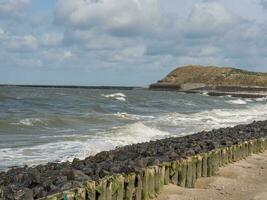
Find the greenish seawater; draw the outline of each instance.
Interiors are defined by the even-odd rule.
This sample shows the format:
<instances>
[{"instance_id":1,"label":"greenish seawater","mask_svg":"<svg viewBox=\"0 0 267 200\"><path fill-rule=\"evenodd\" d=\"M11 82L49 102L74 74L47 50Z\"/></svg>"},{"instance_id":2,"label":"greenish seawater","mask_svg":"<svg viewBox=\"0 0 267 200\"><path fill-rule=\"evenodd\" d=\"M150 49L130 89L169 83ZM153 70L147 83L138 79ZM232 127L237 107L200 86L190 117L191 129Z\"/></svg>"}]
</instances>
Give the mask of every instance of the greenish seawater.
<instances>
[{"instance_id":1,"label":"greenish seawater","mask_svg":"<svg viewBox=\"0 0 267 200\"><path fill-rule=\"evenodd\" d=\"M0 87L0 170L4 170L11 166L18 165L34 165L51 161L60 161L71 160L75 157L82 158L96 153L102 150L108 150L119 146L147 141L167 137L185 135L204 130L210 130L215 128L231 126L242 123L248 123L254 120L262 120L267 118L267 109L266 98L248 99L233 98L229 96L221 97L213 97L202 94L188 94L164 91L149 91L144 89L128 90L111 90L73 89Z\"/></svg>"}]
</instances>

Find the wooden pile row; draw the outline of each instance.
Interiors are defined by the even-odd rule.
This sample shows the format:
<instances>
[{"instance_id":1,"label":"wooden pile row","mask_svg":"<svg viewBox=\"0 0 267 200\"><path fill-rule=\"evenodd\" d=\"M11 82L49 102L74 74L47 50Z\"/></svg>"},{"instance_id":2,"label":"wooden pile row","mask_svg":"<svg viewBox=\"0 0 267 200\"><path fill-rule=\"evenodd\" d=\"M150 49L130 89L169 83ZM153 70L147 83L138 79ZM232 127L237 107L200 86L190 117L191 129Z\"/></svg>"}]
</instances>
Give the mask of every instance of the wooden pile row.
<instances>
[{"instance_id":1,"label":"wooden pile row","mask_svg":"<svg viewBox=\"0 0 267 200\"><path fill-rule=\"evenodd\" d=\"M267 149L267 138L262 138L244 142L228 147L213 150L209 152L190 157L181 160L168 162L161 164L158 166L150 166L137 173L125 174L118 174L101 179L97 181L89 181L85 183L83 188L78 188L50 196L42 199L43 200L125 200L145 200L156 197L162 190L164 185L171 183L182 187L193 188L197 179L201 177L208 177L216 175L220 167L222 167L230 163L244 159L252 154L259 154Z\"/></svg>"}]
</instances>

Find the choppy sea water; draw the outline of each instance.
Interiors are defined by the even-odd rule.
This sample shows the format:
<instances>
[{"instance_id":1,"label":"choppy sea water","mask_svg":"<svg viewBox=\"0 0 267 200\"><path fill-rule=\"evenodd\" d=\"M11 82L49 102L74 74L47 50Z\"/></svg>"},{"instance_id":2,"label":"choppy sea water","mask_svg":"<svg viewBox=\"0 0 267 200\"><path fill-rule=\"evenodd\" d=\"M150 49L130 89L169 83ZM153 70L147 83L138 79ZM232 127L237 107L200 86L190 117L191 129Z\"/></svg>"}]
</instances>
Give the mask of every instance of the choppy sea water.
<instances>
[{"instance_id":1,"label":"choppy sea water","mask_svg":"<svg viewBox=\"0 0 267 200\"><path fill-rule=\"evenodd\" d=\"M216 128L232 126L242 123L247 123L257 120L267 120L267 107L266 98L244 99L229 96L219 97L214 97L203 94L188 94L164 91L150 91L145 89L127 90L109 90L75 89L0 87L0 170L5 170L12 166L35 165L53 161L71 161L75 156L82 159L87 156L95 154L100 151L113 149L119 146L174 136L180 136L204 130L210 130Z\"/></svg>"}]
</instances>

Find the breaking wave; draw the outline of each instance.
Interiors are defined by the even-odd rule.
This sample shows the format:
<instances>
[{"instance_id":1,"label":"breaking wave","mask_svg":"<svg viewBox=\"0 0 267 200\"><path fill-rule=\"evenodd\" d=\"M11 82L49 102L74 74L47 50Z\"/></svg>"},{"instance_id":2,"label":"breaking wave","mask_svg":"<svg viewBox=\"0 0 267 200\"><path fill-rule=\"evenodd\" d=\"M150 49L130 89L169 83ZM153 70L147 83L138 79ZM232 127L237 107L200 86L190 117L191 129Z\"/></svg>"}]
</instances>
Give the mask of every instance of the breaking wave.
<instances>
[{"instance_id":1,"label":"breaking wave","mask_svg":"<svg viewBox=\"0 0 267 200\"><path fill-rule=\"evenodd\" d=\"M247 101L240 99L235 99L237 100L232 100L226 101L227 103L232 104L243 105L247 104Z\"/></svg>"},{"instance_id":2,"label":"breaking wave","mask_svg":"<svg viewBox=\"0 0 267 200\"><path fill-rule=\"evenodd\" d=\"M104 96L104 97L113 99L121 101L126 101L126 95L122 93L115 93L111 94L105 94L107 95L103 94L102 96Z\"/></svg>"},{"instance_id":3,"label":"breaking wave","mask_svg":"<svg viewBox=\"0 0 267 200\"><path fill-rule=\"evenodd\" d=\"M65 136L67 137L71 137L71 140L53 142L46 144L38 145L30 147L14 148L8 148L0 149L0 156L3 163L7 163L6 167L12 165L21 165L23 164L34 165L51 161L71 161L75 158L83 159L89 155L93 155L101 151L106 150L110 150L120 146L153 140L166 137L172 134L159 130L155 128L147 126L140 122L135 123L119 127L113 127L112 129L92 135L73 135Z\"/></svg>"},{"instance_id":4,"label":"breaking wave","mask_svg":"<svg viewBox=\"0 0 267 200\"><path fill-rule=\"evenodd\" d=\"M260 98L256 98L255 100L258 102L267 102L267 97L264 97Z\"/></svg>"},{"instance_id":5,"label":"breaking wave","mask_svg":"<svg viewBox=\"0 0 267 200\"><path fill-rule=\"evenodd\" d=\"M75 157L82 158L96 153L100 151L113 149L119 146L153 140L171 136L179 136L217 128L232 126L244 123L249 123L255 120L267 120L267 98L244 99L224 96L220 97L206 96L206 94L198 95L170 92L157 92L145 90L126 91L129 96L115 90L106 90L38 89L30 89L24 90L20 89L14 90L9 90L0 94L0 103L1 107L0 118L0 169L5 169L12 165L35 164L45 163L49 161L62 161L71 160Z\"/></svg>"},{"instance_id":6,"label":"breaking wave","mask_svg":"<svg viewBox=\"0 0 267 200\"><path fill-rule=\"evenodd\" d=\"M44 125L46 124L45 121L39 118L27 118L23 119L16 123L11 123L15 125L31 126L40 125Z\"/></svg>"},{"instance_id":7,"label":"breaking wave","mask_svg":"<svg viewBox=\"0 0 267 200\"><path fill-rule=\"evenodd\" d=\"M215 109L194 113L169 113L159 117L156 121L159 126L167 126L180 128L183 131L178 133L186 134L193 133L204 130L210 130L212 129L226 127L244 123L249 123L255 120L266 120L267 116L267 105L254 105L250 107L246 108L238 109Z\"/></svg>"},{"instance_id":8,"label":"breaking wave","mask_svg":"<svg viewBox=\"0 0 267 200\"><path fill-rule=\"evenodd\" d=\"M156 118L154 116L142 115L129 114L126 112L118 112L114 114L112 114L112 115L119 119L135 120L148 119L152 119Z\"/></svg>"}]
</instances>

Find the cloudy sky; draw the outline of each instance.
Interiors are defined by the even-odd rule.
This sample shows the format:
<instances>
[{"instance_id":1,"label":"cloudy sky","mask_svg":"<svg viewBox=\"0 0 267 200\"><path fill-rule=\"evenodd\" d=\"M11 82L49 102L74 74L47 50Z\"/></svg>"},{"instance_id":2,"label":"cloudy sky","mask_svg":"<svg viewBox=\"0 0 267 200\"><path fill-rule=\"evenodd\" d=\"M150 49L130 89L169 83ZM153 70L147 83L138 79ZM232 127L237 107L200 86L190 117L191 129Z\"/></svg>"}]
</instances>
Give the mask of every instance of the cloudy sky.
<instances>
[{"instance_id":1,"label":"cloudy sky","mask_svg":"<svg viewBox=\"0 0 267 200\"><path fill-rule=\"evenodd\" d=\"M108 85L138 85L143 86L156 81L164 76L171 70L178 66L190 64L198 64L228 66L234 66L249 70L267 72L267 0L145 0L0 0L0 83L43 84Z\"/></svg>"}]
</instances>

